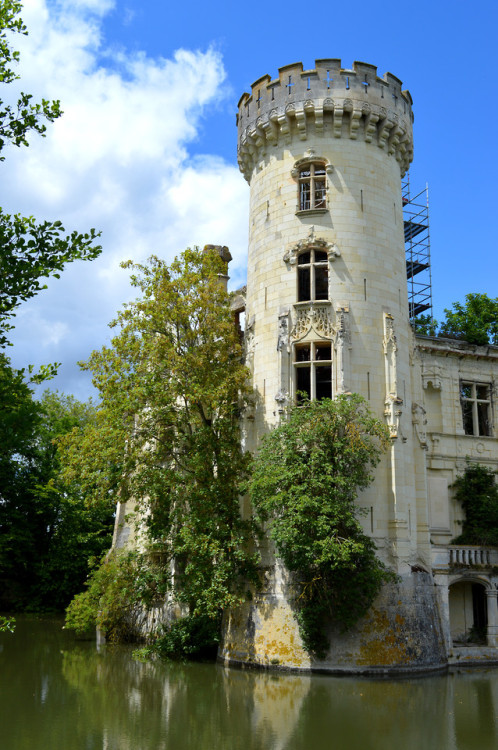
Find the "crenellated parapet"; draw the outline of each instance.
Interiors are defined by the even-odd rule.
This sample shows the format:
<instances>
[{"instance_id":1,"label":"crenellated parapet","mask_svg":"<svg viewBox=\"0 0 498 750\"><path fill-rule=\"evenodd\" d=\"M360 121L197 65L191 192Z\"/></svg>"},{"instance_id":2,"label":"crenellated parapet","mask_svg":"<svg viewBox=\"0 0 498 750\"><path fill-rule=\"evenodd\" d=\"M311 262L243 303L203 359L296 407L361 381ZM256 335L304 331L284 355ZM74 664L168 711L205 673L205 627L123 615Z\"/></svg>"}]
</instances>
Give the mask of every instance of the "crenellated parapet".
<instances>
[{"instance_id":1,"label":"crenellated parapet","mask_svg":"<svg viewBox=\"0 0 498 750\"><path fill-rule=\"evenodd\" d=\"M401 80L386 72L382 78L378 77L376 66L355 61L352 70L343 69L339 59L315 60L315 69L303 70L302 62L280 67L278 78L272 80L268 74L253 82L251 94L244 93L239 101L237 118L238 132L238 165L248 182L254 167L264 156L269 145L290 143L291 138L306 140L311 128L315 134L365 141L384 150L399 162L402 176L406 172L413 157L412 114L412 99L408 90L403 91Z\"/></svg>"}]
</instances>

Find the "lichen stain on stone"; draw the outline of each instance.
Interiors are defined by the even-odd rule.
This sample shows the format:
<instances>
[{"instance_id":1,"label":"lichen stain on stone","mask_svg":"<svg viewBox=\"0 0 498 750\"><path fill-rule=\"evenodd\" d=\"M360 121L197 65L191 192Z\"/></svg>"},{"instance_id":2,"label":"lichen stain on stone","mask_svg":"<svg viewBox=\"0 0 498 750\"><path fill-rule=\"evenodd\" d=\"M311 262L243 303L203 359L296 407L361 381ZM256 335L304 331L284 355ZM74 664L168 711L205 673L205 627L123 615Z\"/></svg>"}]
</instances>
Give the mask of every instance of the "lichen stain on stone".
<instances>
[{"instance_id":1,"label":"lichen stain on stone","mask_svg":"<svg viewBox=\"0 0 498 750\"><path fill-rule=\"evenodd\" d=\"M356 661L358 665L380 666L407 665L416 659L416 648L402 632L406 619L399 614L394 617L394 623L390 620L386 612L373 611L362 634L369 639L361 645Z\"/></svg>"},{"instance_id":2,"label":"lichen stain on stone","mask_svg":"<svg viewBox=\"0 0 498 750\"><path fill-rule=\"evenodd\" d=\"M309 668L309 657L302 647L296 630L297 626L291 610L273 603L260 603L256 611L250 606L231 613L226 624L224 643L220 656L224 659L232 659L248 664L259 664L263 666L273 666L284 665L291 668Z\"/></svg>"},{"instance_id":3,"label":"lichen stain on stone","mask_svg":"<svg viewBox=\"0 0 498 750\"><path fill-rule=\"evenodd\" d=\"M294 635L295 623L288 624L288 614L277 607L266 620L264 629L259 634L255 641L256 661L267 664L283 663L287 666L300 667L307 666L308 658L300 645L296 644Z\"/></svg>"}]
</instances>

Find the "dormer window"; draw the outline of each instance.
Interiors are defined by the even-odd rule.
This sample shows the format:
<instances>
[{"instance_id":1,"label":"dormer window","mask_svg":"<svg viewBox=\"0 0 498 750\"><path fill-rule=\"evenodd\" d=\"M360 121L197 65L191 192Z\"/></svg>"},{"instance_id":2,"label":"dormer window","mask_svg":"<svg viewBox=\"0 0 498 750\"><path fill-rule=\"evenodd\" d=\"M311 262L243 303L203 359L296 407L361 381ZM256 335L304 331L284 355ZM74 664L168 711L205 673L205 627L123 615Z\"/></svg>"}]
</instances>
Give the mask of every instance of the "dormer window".
<instances>
[{"instance_id":1,"label":"dormer window","mask_svg":"<svg viewBox=\"0 0 498 750\"><path fill-rule=\"evenodd\" d=\"M310 250L300 253L297 260L298 267L297 272L298 289L297 298L298 302L329 300L328 279L328 256L327 251L311 248Z\"/></svg>"},{"instance_id":2,"label":"dormer window","mask_svg":"<svg viewBox=\"0 0 498 750\"><path fill-rule=\"evenodd\" d=\"M326 170L325 163L321 162L311 162L300 167L298 181L299 190L298 203L299 210L302 211L326 208Z\"/></svg>"}]
</instances>

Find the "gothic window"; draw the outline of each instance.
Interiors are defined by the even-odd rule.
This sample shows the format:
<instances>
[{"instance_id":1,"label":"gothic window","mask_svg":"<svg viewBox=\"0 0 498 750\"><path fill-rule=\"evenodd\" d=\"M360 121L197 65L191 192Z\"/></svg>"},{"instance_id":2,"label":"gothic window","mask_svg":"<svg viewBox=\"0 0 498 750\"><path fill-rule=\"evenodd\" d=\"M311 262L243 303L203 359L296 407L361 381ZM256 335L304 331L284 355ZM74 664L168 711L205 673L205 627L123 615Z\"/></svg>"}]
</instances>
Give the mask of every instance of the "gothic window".
<instances>
[{"instance_id":1,"label":"gothic window","mask_svg":"<svg viewBox=\"0 0 498 750\"><path fill-rule=\"evenodd\" d=\"M326 341L310 342L295 345L294 350L295 395L298 403L304 399L319 400L332 397L332 362L331 343Z\"/></svg>"},{"instance_id":2,"label":"gothic window","mask_svg":"<svg viewBox=\"0 0 498 750\"><path fill-rule=\"evenodd\" d=\"M328 300L329 295L328 290L328 256L326 251L311 248L310 250L300 254L297 261L298 291L297 298L299 302L308 301L313 301Z\"/></svg>"},{"instance_id":3,"label":"gothic window","mask_svg":"<svg viewBox=\"0 0 498 750\"><path fill-rule=\"evenodd\" d=\"M326 168L324 162L311 162L299 167L298 186L299 191L298 200L298 206L300 211L326 208Z\"/></svg>"},{"instance_id":4,"label":"gothic window","mask_svg":"<svg viewBox=\"0 0 498 750\"><path fill-rule=\"evenodd\" d=\"M460 386L460 394L462 413L463 426L465 434L477 436L491 436L491 390L489 384L485 384L465 381L461 381Z\"/></svg>"}]
</instances>

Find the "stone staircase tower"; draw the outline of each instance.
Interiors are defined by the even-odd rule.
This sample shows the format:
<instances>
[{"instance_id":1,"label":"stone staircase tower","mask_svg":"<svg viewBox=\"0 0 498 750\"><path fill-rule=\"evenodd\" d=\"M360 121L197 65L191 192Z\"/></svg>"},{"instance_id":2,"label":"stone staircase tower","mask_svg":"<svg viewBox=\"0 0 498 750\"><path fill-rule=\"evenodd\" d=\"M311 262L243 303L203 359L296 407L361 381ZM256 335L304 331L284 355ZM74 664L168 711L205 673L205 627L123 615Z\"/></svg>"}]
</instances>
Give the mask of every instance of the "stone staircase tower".
<instances>
[{"instance_id":1,"label":"stone staircase tower","mask_svg":"<svg viewBox=\"0 0 498 750\"><path fill-rule=\"evenodd\" d=\"M357 499L366 508L365 529L375 540L381 557L401 576L399 585L388 586L364 623L347 636L334 636L327 660L314 665L303 651L286 592L286 575L269 551L265 563L267 590L242 612L229 618L221 655L225 660L321 669L417 668L440 664L442 657L430 565L422 414L413 397L411 355L414 338L409 324L401 190L401 179L413 158L412 98L399 79L387 72L381 79L375 66L355 61L352 70L342 69L340 59L317 60L313 70L304 70L300 62L280 68L278 78L260 77L240 99L237 121L239 166L250 186L250 222L246 314L246 349L258 400L246 427L246 447L255 451L260 436L278 422L287 405L295 401L298 390L314 399L355 391L366 398L375 414L386 421L392 438L390 451L377 470L374 484Z\"/></svg>"}]
</instances>

